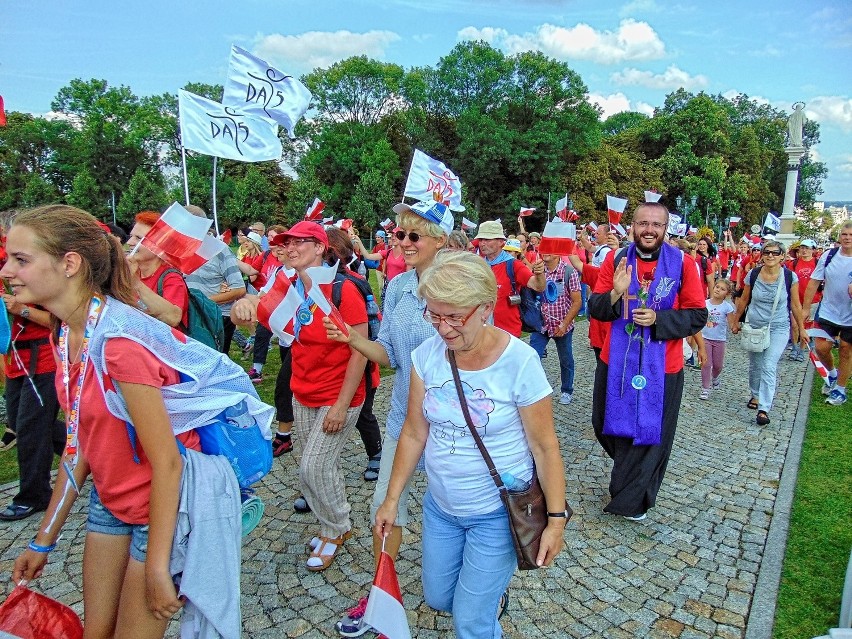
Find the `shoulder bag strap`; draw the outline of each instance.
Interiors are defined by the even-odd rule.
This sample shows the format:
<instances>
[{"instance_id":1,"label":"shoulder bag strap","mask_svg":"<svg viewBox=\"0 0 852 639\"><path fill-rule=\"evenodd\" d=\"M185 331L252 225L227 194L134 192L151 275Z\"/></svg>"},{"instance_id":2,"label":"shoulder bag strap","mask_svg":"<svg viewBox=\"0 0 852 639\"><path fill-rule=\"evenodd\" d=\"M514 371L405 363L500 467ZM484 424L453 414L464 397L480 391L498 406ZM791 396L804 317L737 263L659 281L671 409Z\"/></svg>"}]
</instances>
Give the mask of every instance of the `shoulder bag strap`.
<instances>
[{"instance_id":1,"label":"shoulder bag strap","mask_svg":"<svg viewBox=\"0 0 852 639\"><path fill-rule=\"evenodd\" d=\"M499 490L504 487L503 482L498 473L490 456L472 422L467 403L463 390L456 362L454 353L451 349L447 349L447 354L451 368L454 381L462 410L467 425L487 466L490 474Z\"/></svg>"}]
</instances>

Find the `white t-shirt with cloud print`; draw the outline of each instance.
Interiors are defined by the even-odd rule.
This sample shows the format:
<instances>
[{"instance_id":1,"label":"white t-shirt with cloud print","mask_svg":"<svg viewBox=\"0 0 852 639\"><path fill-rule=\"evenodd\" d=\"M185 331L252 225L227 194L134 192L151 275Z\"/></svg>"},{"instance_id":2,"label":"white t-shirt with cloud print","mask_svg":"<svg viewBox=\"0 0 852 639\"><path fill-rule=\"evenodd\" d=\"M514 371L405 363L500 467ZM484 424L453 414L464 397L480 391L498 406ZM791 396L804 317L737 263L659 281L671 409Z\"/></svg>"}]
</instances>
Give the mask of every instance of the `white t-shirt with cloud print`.
<instances>
[{"instance_id":1,"label":"white t-shirt with cloud print","mask_svg":"<svg viewBox=\"0 0 852 639\"><path fill-rule=\"evenodd\" d=\"M423 412L429 424L429 435L424 453L430 493L442 511L455 516L467 516L491 513L502 506L498 491L464 419L446 355L446 345L438 334L421 344L412 354L413 366L425 385ZM499 473L510 472L517 478L526 481L532 477L533 462L518 408L531 405L553 393L537 354L529 345L510 335L509 344L496 362L481 371L459 371L472 420Z\"/></svg>"}]
</instances>

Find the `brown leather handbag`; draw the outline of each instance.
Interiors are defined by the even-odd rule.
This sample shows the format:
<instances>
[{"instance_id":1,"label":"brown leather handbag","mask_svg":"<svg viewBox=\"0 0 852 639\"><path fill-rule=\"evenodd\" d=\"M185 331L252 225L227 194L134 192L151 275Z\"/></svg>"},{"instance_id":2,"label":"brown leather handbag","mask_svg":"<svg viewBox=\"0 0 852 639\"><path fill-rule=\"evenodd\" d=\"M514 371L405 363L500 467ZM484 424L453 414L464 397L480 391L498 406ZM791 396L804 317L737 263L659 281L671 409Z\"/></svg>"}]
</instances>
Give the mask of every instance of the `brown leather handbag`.
<instances>
[{"instance_id":1,"label":"brown leather handbag","mask_svg":"<svg viewBox=\"0 0 852 639\"><path fill-rule=\"evenodd\" d=\"M468 427L498 489L509 519L509 525L516 553L519 570L533 570L539 568L536 562L540 547L541 537L548 521L546 501L534 467L529 488L523 491L509 491L503 482L490 456L472 422L460 378L453 350L447 349L448 357L461 407ZM574 513L566 501L567 521Z\"/></svg>"}]
</instances>

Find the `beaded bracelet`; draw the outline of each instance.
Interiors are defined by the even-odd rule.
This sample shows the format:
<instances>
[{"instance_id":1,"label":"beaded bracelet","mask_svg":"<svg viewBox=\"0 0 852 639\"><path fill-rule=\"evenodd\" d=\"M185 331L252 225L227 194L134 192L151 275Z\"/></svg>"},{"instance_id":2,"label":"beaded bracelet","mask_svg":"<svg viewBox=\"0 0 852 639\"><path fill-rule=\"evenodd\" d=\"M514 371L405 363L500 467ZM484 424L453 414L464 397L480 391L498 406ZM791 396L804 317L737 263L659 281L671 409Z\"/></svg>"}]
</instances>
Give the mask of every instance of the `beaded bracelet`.
<instances>
[{"instance_id":1,"label":"beaded bracelet","mask_svg":"<svg viewBox=\"0 0 852 639\"><path fill-rule=\"evenodd\" d=\"M47 546L42 546L35 543L35 537L28 544L28 548L32 551L40 553L48 553L56 548L56 543L51 544Z\"/></svg>"}]
</instances>

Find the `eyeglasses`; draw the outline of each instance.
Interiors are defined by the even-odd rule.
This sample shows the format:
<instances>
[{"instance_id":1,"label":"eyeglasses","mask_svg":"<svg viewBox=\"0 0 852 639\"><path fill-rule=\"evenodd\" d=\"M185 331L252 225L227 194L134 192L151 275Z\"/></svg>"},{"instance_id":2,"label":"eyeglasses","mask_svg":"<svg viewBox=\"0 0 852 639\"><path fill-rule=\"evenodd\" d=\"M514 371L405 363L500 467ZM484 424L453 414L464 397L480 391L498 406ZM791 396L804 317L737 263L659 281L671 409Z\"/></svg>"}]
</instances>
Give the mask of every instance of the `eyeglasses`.
<instances>
[{"instance_id":1,"label":"eyeglasses","mask_svg":"<svg viewBox=\"0 0 852 639\"><path fill-rule=\"evenodd\" d=\"M426 321L437 327L438 327L442 321L452 328L459 328L465 325L466 323L479 308L479 304L470 311L465 317L461 319L456 317L440 315L433 313L427 309L424 309L423 316Z\"/></svg>"},{"instance_id":2,"label":"eyeglasses","mask_svg":"<svg viewBox=\"0 0 852 639\"><path fill-rule=\"evenodd\" d=\"M264 230L259 228L250 228L250 231L255 232L261 234L265 231Z\"/></svg>"},{"instance_id":3,"label":"eyeglasses","mask_svg":"<svg viewBox=\"0 0 852 639\"><path fill-rule=\"evenodd\" d=\"M412 243L416 243L421 239L421 235L415 232L409 232L407 233L403 230L398 230L394 235L399 241L403 241L407 236Z\"/></svg>"},{"instance_id":4,"label":"eyeglasses","mask_svg":"<svg viewBox=\"0 0 852 639\"><path fill-rule=\"evenodd\" d=\"M633 225L637 227L642 229L651 227L655 229L660 230L666 228L667 224L662 222L640 221L638 222L634 222Z\"/></svg>"},{"instance_id":5,"label":"eyeglasses","mask_svg":"<svg viewBox=\"0 0 852 639\"><path fill-rule=\"evenodd\" d=\"M763 250L762 253L765 256L780 256L783 252L779 250Z\"/></svg>"},{"instance_id":6,"label":"eyeglasses","mask_svg":"<svg viewBox=\"0 0 852 639\"><path fill-rule=\"evenodd\" d=\"M315 243L315 240L308 238L289 238L285 240L279 245L287 249L298 246L308 242Z\"/></svg>"}]
</instances>

